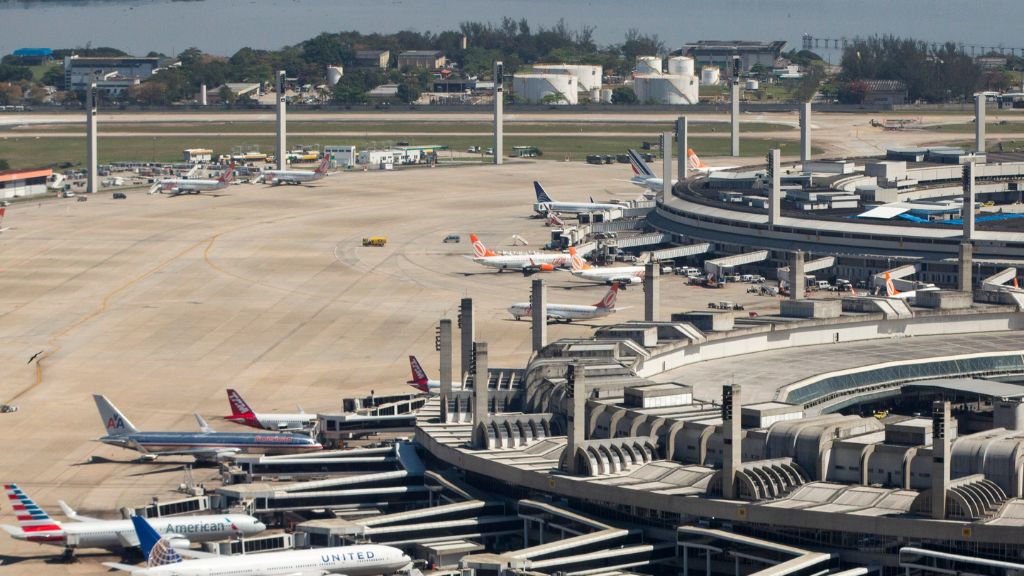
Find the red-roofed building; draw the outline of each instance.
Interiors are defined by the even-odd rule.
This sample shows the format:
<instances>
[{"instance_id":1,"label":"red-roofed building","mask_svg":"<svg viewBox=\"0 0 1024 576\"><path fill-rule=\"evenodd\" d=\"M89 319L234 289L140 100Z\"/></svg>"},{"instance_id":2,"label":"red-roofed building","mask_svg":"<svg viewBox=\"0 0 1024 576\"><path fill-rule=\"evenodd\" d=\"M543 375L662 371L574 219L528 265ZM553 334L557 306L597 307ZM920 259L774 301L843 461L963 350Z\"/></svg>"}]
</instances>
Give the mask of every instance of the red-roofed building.
<instances>
[{"instance_id":1,"label":"red-roofed building","mask_svg":"<svg viewBox=\"0 0 1024 576\"><path fill-rule=\"evenodd\" d=\"M52 174L52 169L46 168L44 169L21 169L0 171L0 199L45 194L47 190L47 180Z\"/></svg>"}]
</instances>

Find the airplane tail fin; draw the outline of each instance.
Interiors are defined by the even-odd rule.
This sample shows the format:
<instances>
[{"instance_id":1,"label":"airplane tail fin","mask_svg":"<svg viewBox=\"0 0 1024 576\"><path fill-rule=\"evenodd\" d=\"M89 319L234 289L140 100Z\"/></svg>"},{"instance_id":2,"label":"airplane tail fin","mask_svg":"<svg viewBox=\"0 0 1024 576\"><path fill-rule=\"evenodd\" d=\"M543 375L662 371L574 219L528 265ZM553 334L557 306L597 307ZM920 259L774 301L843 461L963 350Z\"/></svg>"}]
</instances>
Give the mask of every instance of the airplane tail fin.
<instances>
[{"instance_id":1,"label":"airplane tail fin","mask_svg":"<svg viewBox=\"0 0 1024 576\"><path fill-rule=\"evenodd\" d=\"M538 203L549 203L554 201L546 192L542 186L537 180L533 182L534 185L536 198Z\"/></svg>"},{"instance_id":2,"label":"airplane tail fin","mask_svg":"<svg viewBox=\"0 0 1024 576\"><path fill-rule=\"evenodd\" d=\"M94 400L96 404L108 435L120 435L138 432L138 429L103 395L94 395Z\"/></svg>"},{"instance_id":3,"label":"airplane tail fin","mask_svg":"<svg viewBox=\"0 0 1024 576\"><path fill-rule=\"evenodd\" d=\"M139 516L132 516L132 522L143 553L147 559L147 567L153 567L179 563L184 560L179 553L174 549L169 540L160 536L145 519Z\"/></svg>"},{"instance_id":4,"label":"airplane tail fin","mask_svg":"<svg viewBox=\"0 0 1024 576\"><path fill-rule=\"evenodd\" d=\"M232 389L227 389L227 395L232 412L231 417L238 417L253 416L255 413L236 390Z\"/></svg>"},{"instance_id":5,"label":"airplane tail fin","mask_svg":"<svg viewBox=\"0 0 1024 576\"><path fill-rule=\"evenodd\" d=\"M15 513L21 532L25 540L44 542L64 539L63 531L59 523L55 521L22 490L15 484L3 484L11 506ZM18 537L13 528L7 532Z\"/></svg>"},{"instance_id":6,"label":"airplane tail fin","mask_svg":"<svg viewBox=\"0 0 1024 576\"><path fill-rule=\"evenodd\" d=\"M414 355L410 355L409 359L412 376L412 379L407 383L412 384L428 383L429 379L418 360Z\"/></svg>"},{"instance_id":7,"label":"airplane tail fin","mask_svg":"<svg viewBox=\"0 0 1024 576\"><path fill-rule=\"evenodd\" d=\"M654 173L635 149L629 149L628 154L630 161L635 173L641 176L648 177L655 177Z\"/></svg>"},{"instance_id":8,"label":"airplane tail fin","mask_svg":"<svg viewBox=\"0 0 1024 576\"><path fill-rule=\"evenodd\" d=\"M900 292L896 289L892 280L889 272L885 272L884 276L885 280L886 292L888 297L892 297L898 295Z\"/></svg>"},{"instance_id":9,"label":"airplane tail fin","mask_svg":"<svg viewBox=\"0 0 1024 576\"><path fill-rule=\"evenodd\" d=\"M604 296L595 306L602 309L614 309L617 297L617 293L619 289L619 283L615 282Z\"/></svg>"},{"instance_id":10,"label":"airplane tail fin","mask_svg":"<svg viewBox=\"0 0 1024 576\"><path fill-rule=\"evenodd\" d=\"M321 163L315 171L315 172L319 174L323 174L327 172L329 161L330 163L331 155L326 153L323 158Z\"/></svg>"},{"instance_id":11,"label":"airplane tail fin","mask_svg":"<svg viewBox=\"0 0 1024 576\"><path fill-rule=\"evenodd\" d=\"M576 272L589 268L589 265L586 264L578 254L575 249L575 247L570 246L569 250L571 262L571 271Z\"/></svg>"},{"instance_id":12,"label":"airplane tail fin","mask_svg":"<svg viewBox=\"0 0 1024 576\"><path fill-rule=\"evenodd\" d=\"M194 417L195 417L200 428L202 432L207 433L215 432L208 424L202 416L197 413L194 413Z\"/></svg>"},{"instance_id":13,"label":"airplane tail fin","mask_svg":"<svg viewBox=\"0 0 1024 576\"><path fill-rule=\"evenodd\" d=\"M688 148L687 152L689 164L690 169L694 170L698 170L707 167L703 162L697 155L692 148Z\"/></svg>"},{"instance_id":14,"label":"airplane tail fin","mask_svg":"<svg viewBox=\"0 0 1024 576\"><path fill-rule=\"evenodd\" d=\"M235 165L232 161L225 173L217 180L222 183L227 184L231 182L235 179Z\"/></svg>"},{"instance_id":15,"label":"airplane tail fin","mask_svg":"<svg viewBox=\"0 0 1024 576\"><path fill-rule=\"evenodd\" d=\"M478 258L489 256L496 256L495 252L486 248L486 247L479 239L475 234L471 234L470 237L474 251L474 256Z\"/></svg>"}]
</instances>

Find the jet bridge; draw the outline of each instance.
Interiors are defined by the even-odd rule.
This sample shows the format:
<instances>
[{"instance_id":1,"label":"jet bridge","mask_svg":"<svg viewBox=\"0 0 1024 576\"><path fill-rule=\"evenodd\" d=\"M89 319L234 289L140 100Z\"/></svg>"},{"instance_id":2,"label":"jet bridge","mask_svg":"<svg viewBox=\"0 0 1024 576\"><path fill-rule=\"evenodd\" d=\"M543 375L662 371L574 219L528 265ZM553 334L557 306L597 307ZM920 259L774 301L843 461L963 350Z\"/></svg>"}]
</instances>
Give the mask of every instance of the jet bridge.
<instances>
[{"instance_id":1,"label":"jet bridge","mask_svg":"<svg viewBox=\"0 0 1024 576\"><path fill-rule=\"evenodd\" d=\"M678 246L650 252L643 254L644 261L663 261L692 256L709 252L711 247L710 243L700 243L688 245Z\"/></svg>"},{"instance_id":2,"label":"jet bridge","mask_svg":"<svg viewBox=\"0 0 1024 576\"><path fill-rule=\"evenodd\" d=\"M804 262L804 269L805 273L810 273L821 270L830 268L834 266L836 258L833 255L820 258ZM789 278L790 272L790 266L785 266L777 269L778 276L776 277L782 279Z\"/></svg>"},{"instance_id":3,"label":"jet bridge","mask_svg":"<svg viewBox=\"0 0 1024 576\"><path fill-rule=\"evenodd\" d=\"M704 266L705 273L709 274L713 274L717 277L721 275L725 269L727 269L763 261L768 258L768 250L759 250L757 251L724 257L705 261Z\"/></svg>"}]
</instances>

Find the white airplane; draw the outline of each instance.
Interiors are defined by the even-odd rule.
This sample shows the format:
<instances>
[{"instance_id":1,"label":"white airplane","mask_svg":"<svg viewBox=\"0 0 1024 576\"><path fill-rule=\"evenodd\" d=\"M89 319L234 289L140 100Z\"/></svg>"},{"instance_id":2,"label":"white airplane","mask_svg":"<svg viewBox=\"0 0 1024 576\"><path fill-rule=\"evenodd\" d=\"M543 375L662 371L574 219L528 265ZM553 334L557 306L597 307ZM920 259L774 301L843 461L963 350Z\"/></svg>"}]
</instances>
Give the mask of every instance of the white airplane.
<instances>
[{"instance_id":1,"label":"white airplane","mask_svg":"<svg viewBox=\"0 0 1024 576\"><path fill-rule=\"evenodd\" d=\"M439 394L441 384L439 380L430 379L415 356L410 355L409 359L412 375L412 379L406 383L420 391L433 395ZM453 390L461 388L453 382L452 387Z\"/></svg>"},{"instance_id":2,"label":"white airplane","mask_svg":"<svg viewBox=\"0 0 1024 576\"><path fill-rule=\"evenodd\" d=\"M507 270L516 270L528 275L537 272L543 272L552 271L560 267L565 267L570 264L568 255L559 253L505 254L499 254L485 247L475 234L470 235L474 251L473 261L484 266L495 268L500 272Z\"/></svg>"},{"instance_id":3,"label":"white airplane","mask_svg":"<svg viewBox=\"0 0 1024 576\"><path fill-rule=\"evenodd\" d=\"M577 253L574 247L570 247L569 252L571 259L571 271L572 275L586 280L602 282L610 284L616 283L623 284L634 284L642 282L645 272L645 266L595 267L585 262Z\"/></svg>"},{"instance_id":4,"label":"white airplane","mask_svg":"<svg viewBox=\"0 0 1024 576\"><path fill-rule=\"evenodd\" d=\"M316 169L311 171L305 170L269 170L264 172L262 179L264 183L276 186L282 184L302 184L321 179L327 175L328 164L330 160L330 155L325 154L320 164Z\"/></svg>"},{"instance_id":5,"label":"white airplane","mask_svg":"<svg viewBox=\"0 0 1024 576\"><path fill-rule=\"evenodd\" d=\"M232 413L223 419L251 427L269 430L288 431L301 431L311 429L317 421L317 414L307 414L300 408L298 413L255 413L236 390L228 389L227 394Z\"/></svg>"},{"instance_id":6,"label":"white airplane","mask_svg":"<svg viewBox=\"0 0 1024 576\"><path fill-rule=\"evenodd\" d=\"M67 517L76 522L64 523L55 521L22 490L16 484L4 484L6 492L20 526L4 525L0 527L15 539L70 548L99 548L113 551L140 546L131 520L103 520L80 515L62 501L58 503ZM202 542L229 539L239 536L252 536L265 530L266 526L252 516L236 514L222 515L176 516L153 520L157 531L170 538L177 547L188 546L189 542Z\"/></svg>"},{"instance_id":7,"label":"white airplane","mask_svg":"<svg viewBox=\"0 0 1024 576\"><path fill-rule=\"evenodd\" d=\"M586 320L604 317L616 312L615 305L619 284L615 283L599 302L593 305L546 304L546 317L551 320L570 322L574 320ZM509 313L518 321L523 317L532 317L532 310L530 302L514 304L508 308Z\"/></svg>"},{"instance_id":8,"label":"white airplane","mask_svg":"<svg viewBox=\"0 0 1024 576\"><path fill-rule=\"evenodd\" d=\"M164 179L150 189L150 193L161 192L169 192L173 195L188 194L197 194L201 192L208 191L219 190L227 187L234 179L234 174L235 166L233 162L224 173L217 179L184 179L178 178Z\"/></svg>"},{"instance_id":9,"label":"white airplane","mask_svg":"<svg viewBox=\"0 0 1024 576\"><path fill-rule=\"evenodd\" d=\"M692 148L687 149L688 159L688 163L689 169L699 173L700 174L708 174L719 171L737 168L739 166L731 166L711 167L705 164L697 155Z\"/></svg>"},{"instance_id":10,"label":"white airplane","mask_svg":"<svg viewBox=\"0 0 1024 576\"><path fill-rule=\"evenodd\" d=\"M612 203L602 203L594 202L592 197L590 202L562 202L554 201L546 192L539 182L533 181L537 203L534 206L534 210L537 214L546 215L552 212L561 212L574 214L585 213L602 210L617 209L623 208L623 205Z\"/></svg>"},{"instance_id":11,"label":"white airplane","mask_svg":"<svg viewBox=\"0 0 1024 576\"><path fill-rule=\"evenodd\" d=\"M392 574L410 565L412 560L400 550L389 546L367 544L363 545L296 550L227 556L174 548L166 538L161 538L145 519L133 517L133 522L147 562L144 567L108 562L102 563L106 566L141 576L210 576L219 575L242 576L323 576L329 574L343 574L347 576L370 576L380 574ZM183 555L194 559L184 560Z\"/></svg>"},{"instance_id":12,"label":"white airplane","mask_svg":"<svg viewBox=\"0 0 1024 576\"><path fill-rule=\"evenodd\" d=\"M657 177L635 149L629 149L627 152L634 175L629 182L635 185L646 188L654 192L660 192L662 189L663 178ZM679 181L673 180L673 185Z\"/></svg>"},{"instance_id":13,"label":"white airplane","mask_svg":"<svg viewBox=\"0 0 1024 576\"><path fill-rule=\"evenodd\" d=\"M2 232L7 230L10 228L7 228L3 227L3 221L5 214L6 208L1 206L0 207L0 232Z\"/></svg>"},{"instance_id":14,"label":"white airplane","mask_svg":"<svg viewBox=\"0 0 1024 576\"><path fill-rule=\"evenodd\" d=\"M940 289L933 285L923 287L908 291L900 291L896 289L889 272L885 272L884 275L887 298L904 299L914 298L917 292L932 291Z\"/></svg>"}]
</instances>

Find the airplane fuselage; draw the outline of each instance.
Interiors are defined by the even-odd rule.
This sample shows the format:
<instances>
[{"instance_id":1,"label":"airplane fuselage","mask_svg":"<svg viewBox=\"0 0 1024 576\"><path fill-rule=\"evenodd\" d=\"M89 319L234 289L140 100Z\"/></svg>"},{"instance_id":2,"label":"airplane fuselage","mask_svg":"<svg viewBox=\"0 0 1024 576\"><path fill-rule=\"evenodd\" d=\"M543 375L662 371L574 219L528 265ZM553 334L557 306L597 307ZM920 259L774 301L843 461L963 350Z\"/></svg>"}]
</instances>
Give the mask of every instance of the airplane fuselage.
<instances>
[{"instance_id":1,"label":"airplane fuselage","mask_svg":"<svg viewBox=\"0 0 1024 576\"><path fill-rule=\"evenodd\" d=\"M104 436L99 440L107 444L146 453L151 452L155 453L185 450L198 450L209 449L212 455L219 450L227 451L236 450L244 453L267 454L279 454L316 451L322 449L320 444L308 436L300 434L284 433L214 432L136 432L123 434Z\"/></svg>"},{"instance_id":2,"label":"airplane fuselage","mask_svg":"<svg viewBox=\"0 0 1024 576\"><path fill-rule=\"evenodd\" d=\"M178 563L139 569L131 573L148 576L257 576L330 573L351 576L370 576L380 574L391 574L411 563L411 559L396 548L378 545L360 545L339 547L286 551L190 560Z\"/></svg>"},{"instance_id":3,"label":"airplane fuselage","mask_svg":"<svg viewBox=\"0 0 1024 576\"><path fill-rule=\"evenodd\" d=\"M551 319L568 321L592 319L604 317L614 313L614 308L606 308L588 305L548 304L546 308L546 316ZM517 303L509 307L508 312L517 320L523 317L532 318L532 306L528 303Z\"/></svg>"},{"instance_id":4,"label":"airplane fuselage","mask_svg":"<svg viewBox=\"0 0 1024 576\"><path fill-rule=\"evenodd\" d=\"M621 209L625 206L618 204L602 203L553 202L539 202L534 205L534 211L539 214L547 214L552 212L559 213L567 213L574 214L587 213L596 211L616 209Z\"/></svg>"},{"instance_id":5,"label":"airplane fuselage","mask_svg":"<svg viewBox=\"0 0 1024 576\"><path fill-rule=\"evenodd\" d=\"M573 276L586 280L610 283L617 282L633 284L641 282L645 274L645 267L641 266L621 266L619 267L611 267L591 268L580 270L572 271Z\"/></svg>"},{"instance_id":6,"label":"airplane fuselage","mask_svg":"<svg viewBox=\"0 0 1024 576\"><path fill-rule=\"evenodd\" d=\"M175 535L193 542L206 542L233 538L239 536L252 536L265 530L266 526L253 517L247 515L227 514L223 515L182 516L149 519L150 524L162 535ZM60 523L60 534L50 534L42 543L71 548L98 548L110 550L117 550L137 545L137 540L131 520L91 520L87 521ZM12 533L12 537L19 540L37 541L29 531L20 535Z\"/></svg>"},{"instance_id":7,"label":"airplane fuselage","mask_svg":"<svg viewBox=\"0 0 1024 576\"><path fill-rule=\"evenodd\" d=\"M225 188L228 184L220 180L200 179L191 180L187 179L166 179L161 181L160 186L160 190L175 190L179 192L195 192L219 190Z\"/></svg>"},{"instance_id":8,"label":"airplane fuselage","mask_svg":"<svg viewBox=\"0 0 1024 576\"><path fill-rule=\"evenodd\" d=\"M570 265L570 257L566 254L527 254L505 255L500 254L493 256L486 256L473 258L473 261L484 266L495 268L502 270L520 270L532 268L536 266L549 265L557 267Z\"/></svg>"}]
</instances>

